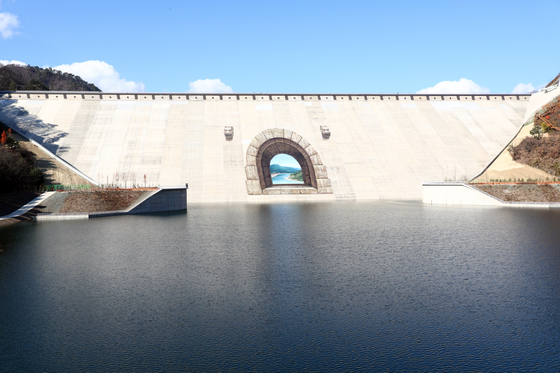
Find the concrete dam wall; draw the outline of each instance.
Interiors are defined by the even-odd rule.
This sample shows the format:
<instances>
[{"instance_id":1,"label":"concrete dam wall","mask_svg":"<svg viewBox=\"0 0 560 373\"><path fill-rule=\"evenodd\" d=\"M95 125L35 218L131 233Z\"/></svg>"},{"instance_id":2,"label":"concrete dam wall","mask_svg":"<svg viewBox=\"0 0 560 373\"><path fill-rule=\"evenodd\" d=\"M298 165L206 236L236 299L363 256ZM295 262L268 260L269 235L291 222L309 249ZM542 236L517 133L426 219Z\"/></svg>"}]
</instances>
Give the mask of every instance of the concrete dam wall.
<instances>
[{"instance_id":1,"label":"concrete dam wall","mask_svg":"<svg viewBox=\"0 0 560 373\"><path fill-rule=\"evenodd\" d=\"M260 202L350 199L422 199L422 181L466 179L474 176L492 159L515 134L522 124L531 99L530 95L313 95L291 94L120 94L81 92L13 92L3 94L0 104L0 120L37 142L100 184L112 184L122 186L178 186L189 183L188 202ZM269 160L278 153L292 154L302 167L305 186L300 188L273 187L270 182Z\"/></svg>"}]
</instances>

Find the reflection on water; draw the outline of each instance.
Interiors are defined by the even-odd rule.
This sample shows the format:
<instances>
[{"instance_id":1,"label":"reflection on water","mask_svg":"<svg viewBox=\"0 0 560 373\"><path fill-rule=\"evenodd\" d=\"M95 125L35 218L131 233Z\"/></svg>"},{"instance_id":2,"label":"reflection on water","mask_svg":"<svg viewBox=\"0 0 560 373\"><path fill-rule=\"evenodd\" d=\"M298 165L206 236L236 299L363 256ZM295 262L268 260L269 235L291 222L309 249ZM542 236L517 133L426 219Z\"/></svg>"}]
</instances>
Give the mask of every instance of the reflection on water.
<instances>
[{"instance_id":1,"label":"reflection on water","mask_svg":"<svg viewBox=\"0 0 560 373\"><path fill-rule=\"evenodd\" d=\"M416 371L451 370L560 370L560 229L560 211L432 207L414 203L338 203L314 204L234 205L190 205L188 214L161 214L46 223L24 223L0 229L0 238L6 251L0 258L0 366L7 371L96 371L119 370L160 371L291 371L412 370Z\"/></svg>"}]
</instances>

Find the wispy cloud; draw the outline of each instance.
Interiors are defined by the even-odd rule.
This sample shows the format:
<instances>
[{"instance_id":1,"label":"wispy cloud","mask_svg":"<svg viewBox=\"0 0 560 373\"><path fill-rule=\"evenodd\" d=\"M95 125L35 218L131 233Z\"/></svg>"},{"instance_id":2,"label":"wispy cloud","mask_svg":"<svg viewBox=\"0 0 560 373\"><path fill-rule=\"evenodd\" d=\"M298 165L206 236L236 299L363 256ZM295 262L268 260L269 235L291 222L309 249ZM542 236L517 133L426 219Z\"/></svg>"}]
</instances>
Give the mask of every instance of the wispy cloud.
<instances>
[{"instance_id":1,"label":"wispy cloud","mask_svg":"<svg viewBox=\"0 0 560 373\"><path fill-rule=\"evenodd\" d=\"M232 93L233 89L229 86L225 85L220 79L200 79L189 83L190 90L189 88L188 93Z\"/></svg>"},{"instance_id":2,"label":"wispy cloud","mask_svg":"<svg viewBox=\"0 0 560 373\"><path fill-rule=\"evenodd\" d=\"M145 88L144 84L140 82L128 81L125 79L120 77L120 75L113 66L103 61L95 60L89 60L91 61L80 62L69 64L65 64L53 67L54 69L80 76L81 78L90 83L94 84L104 92L145 92Z\"/></svg>"},{"instance_id":3,"label":"wispy cloud","mask_svg":"<svg viewBox=\"0 0 560 373\"><path fill-rule=\"evenodd\" d=\"M4 40L11 37L15 34L15 29L19 27L19 22L17 16L10 13L5 12L0 14L0 34Z\"/></svg>"},{"instance_id":4,"label":"wispy cloud","mask_svg":"<svg viewBox=\"0 0 560 373\"><path fill-rule=\"evenodd\" d=\"M423 89L417 92L419 94L486 94L490 93L490 90L475 83L471 80L462 78L458 81L443 81L436 84L435 86Z\"/></svg>"},{"instance_id":5,"label":"wispy cloud","mask_svg":"<svg viewBox=\"0 0 560 373\"><path fill-rule=\"evenodd\" d=\"M537 91L537 90L532 84L532 83L525 84L523 83L519 83L519 84L515 86L512 92L512 94L524 94L533 93Z\"/></svg>"}]
</instances>

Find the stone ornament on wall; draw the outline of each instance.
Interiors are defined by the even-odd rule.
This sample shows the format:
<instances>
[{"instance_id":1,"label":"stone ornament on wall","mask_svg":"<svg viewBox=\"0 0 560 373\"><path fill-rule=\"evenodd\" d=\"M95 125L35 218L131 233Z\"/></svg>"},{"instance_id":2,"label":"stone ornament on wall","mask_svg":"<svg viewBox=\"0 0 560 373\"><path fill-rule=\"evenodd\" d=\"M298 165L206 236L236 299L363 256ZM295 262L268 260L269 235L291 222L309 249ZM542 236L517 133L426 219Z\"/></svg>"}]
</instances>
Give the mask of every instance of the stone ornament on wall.
<instances>
[{"instance_id":1,"label":"stone ornament on wall","mask_svg":"<svg viewBox=\"0 0 560 373\"><path fill-rule=\"evenodd\" d=\"M233 126L225 126L224 129L224 134L227 141L231 141L233 139L234 131Z\"/></svg>"},{"instance_id":2,"label":"stone ornament on wall","mask_svg":"<svg viewBox=\"0 0 560 373\"><path fill-rule=\"evenodd\" d=\"M246 163L247 191L249 195L269 194L266 189L273 187L270 169L270 162L275 155L286 154L292 156L300 164L304 183L303 187L291 187L275 186L274 191L282 191L274 194L333 194L332 186L325 166L316 150L302 137L291 130L275 128L265 130L257 135L252 141L247 150Z\"/></svg>"},{"instance_id":3,"label":"stone ornament on wall","mask_svg":"<svg viewBox=\"0 0 560 373\"><path fill-rule=\"evenodd\" d=\"M320 128L322 135L324 139L329 139L331 135L331 133L326 125L321 125Z\"/></svg>"}]
</instances>

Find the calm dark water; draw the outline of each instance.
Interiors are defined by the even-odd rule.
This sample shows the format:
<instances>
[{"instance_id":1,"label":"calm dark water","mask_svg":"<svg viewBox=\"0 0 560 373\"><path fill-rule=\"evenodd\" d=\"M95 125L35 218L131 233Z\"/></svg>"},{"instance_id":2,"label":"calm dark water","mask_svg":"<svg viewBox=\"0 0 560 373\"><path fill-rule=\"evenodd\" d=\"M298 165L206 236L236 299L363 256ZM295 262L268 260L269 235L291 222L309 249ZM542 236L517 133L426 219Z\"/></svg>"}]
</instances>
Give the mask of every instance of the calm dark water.
<instances>
[{"instance_id":1,"label":"calm dark water","mask_svg":"<svg viewBox=\"0 0 560 373\"><path fill-rule=\"evenodd\" d=\"M6 252L0 256L0 371L168 371L560 371L560 211L521 210L492 208L451 208L424 206L419 203L341 203L257 205L190 205L188 213L131 216L49 223L24 223L0 229L0 240Z\"/></svg>"}]
</instances>

